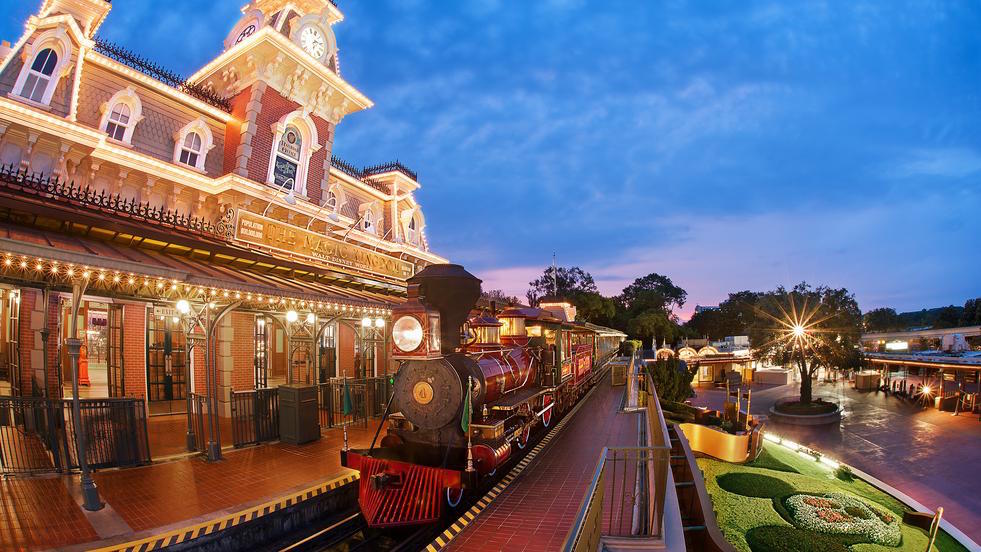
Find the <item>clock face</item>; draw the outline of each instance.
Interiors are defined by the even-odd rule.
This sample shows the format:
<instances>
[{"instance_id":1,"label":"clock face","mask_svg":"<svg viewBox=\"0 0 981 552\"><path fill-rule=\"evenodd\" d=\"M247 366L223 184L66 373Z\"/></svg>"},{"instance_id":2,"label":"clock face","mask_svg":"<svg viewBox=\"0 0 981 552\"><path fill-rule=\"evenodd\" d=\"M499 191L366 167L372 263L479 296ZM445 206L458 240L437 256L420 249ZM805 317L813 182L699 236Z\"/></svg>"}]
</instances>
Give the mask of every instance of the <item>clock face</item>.
<instances>
[{"instance_id":1,"label":"clock face","mask_svg":"<svg viewBox=\"0 0 981 552\"><path fill-rule=\"evenodd\" d=\"M239 34L235 42L236 44L241 42L245 39L250 36L255 32L257 25L253 22L246 26Z\"/></svg>"},{"instance_id":2,"label":"clock face","mask_svg":"<svg viewBox=\"0 0 981 552\"><path fill-rule=\"evenodd\" d=\"M302 29L300 36L300 45L308 54L317 59L321 59L325 53L326 47L326 43L323 35L317 27L313 26L309 26Z\"/></svg>"}]
</instances>

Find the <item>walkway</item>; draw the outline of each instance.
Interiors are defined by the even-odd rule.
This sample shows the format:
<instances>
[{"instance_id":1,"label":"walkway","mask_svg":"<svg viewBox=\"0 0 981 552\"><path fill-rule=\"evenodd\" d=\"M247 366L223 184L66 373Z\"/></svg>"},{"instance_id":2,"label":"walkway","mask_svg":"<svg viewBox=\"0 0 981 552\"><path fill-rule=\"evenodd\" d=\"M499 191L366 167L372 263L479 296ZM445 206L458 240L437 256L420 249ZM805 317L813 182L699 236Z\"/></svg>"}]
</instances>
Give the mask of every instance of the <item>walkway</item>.
<instances>
[{"instance_id":1,"label":"walkway","mask_svg":"<svg viewBox=\"0 0 981 552\"><path fill-rule=\"evenodd\" d=\"M448 544L452 550L509 551L542 551L560 549L578 513L587 488L591 481L602 448L606 446L637 446L639 413L619 413L625 387L611 387L607 376L597 386L579 410L555 438L518 477L479 514L477 518Z\"/></svg>"},{"instance_id":2,"label":"walkway","mask_svg":"<svg viewBox=\"0 0 981 552\"><path fill-rule=\"evenodd\" d=\"M137 468L100 471L94 476L106 509L91 514L81 509L76 476L10 478L0 481L0 550L42 549L75 545L80 549L91 549L99 539L111 539L106 542L122 542L205 520L266 501L337 477L351 471L340 466L339 453L343 442L341 429L330 429L317 442L297 447L280 443L227 451L223 461L211 464L196 456ZM350 447L368 447L374 432L374 425L368 429L352 428L349 432Z\"/></svg>"},{"instance_id":3,"label":"walkway","mask_svg":"<svg viewBox=\"0 0 981 552\"><path fill-rule=\"evenodd\" d=\"M826 453L865 472L902 491L929 508L944 507L944 518L977 542L981 542L981 479L972 475L981 448L981 425L976 414L963 414L955 417L951 413L918 407L910 402L879 392L859 392L844 384L815 383L814 396L840 403L845 411L840 428L803 428L770 423L767 428L775 433ZM752 414L765 415L777 399L797 393L796 384L752 392ZM718 409L724 398L724 390L699 388L692 404Z\"/></svg>"}]
</instances>

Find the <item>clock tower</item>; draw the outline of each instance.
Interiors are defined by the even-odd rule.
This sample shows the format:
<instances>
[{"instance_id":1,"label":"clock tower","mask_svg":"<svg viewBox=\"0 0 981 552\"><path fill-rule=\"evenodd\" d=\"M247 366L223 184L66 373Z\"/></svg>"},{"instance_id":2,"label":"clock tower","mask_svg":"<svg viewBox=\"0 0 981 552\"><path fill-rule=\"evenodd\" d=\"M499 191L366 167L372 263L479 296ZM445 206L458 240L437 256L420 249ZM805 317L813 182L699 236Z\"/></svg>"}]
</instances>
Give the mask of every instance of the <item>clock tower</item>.
<instances>
[{"instance_id":1,"label":"clock tower","mask_svg":"<svg viewBox=\"0 0 981 552\"><path fill-rule=\"evenodd\" d=\"M343 20L343 15L331 0L254 0L242 9L243 16L226 36L223 53L192 76L188 80L230 100L235 118L240 122L237 136L230 127L226 140L225 170L271 186L291 190L302 198L321 204L326 191L335 128L346 115L373 106L371 101L341 77L338 52L333 25Z\"/></svg>"}]
</instances>

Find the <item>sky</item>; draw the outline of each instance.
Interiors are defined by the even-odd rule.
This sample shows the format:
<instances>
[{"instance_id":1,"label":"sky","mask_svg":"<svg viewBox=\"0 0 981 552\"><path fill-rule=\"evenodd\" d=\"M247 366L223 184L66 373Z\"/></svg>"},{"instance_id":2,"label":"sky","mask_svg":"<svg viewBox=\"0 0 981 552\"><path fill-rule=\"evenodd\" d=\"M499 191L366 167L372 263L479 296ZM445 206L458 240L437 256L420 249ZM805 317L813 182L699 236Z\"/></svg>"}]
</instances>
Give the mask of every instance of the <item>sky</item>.
<instances>
[{"instance_id":1,"label":"sky","mask_svg":"<svg viewBox=\"0 0 981 552\"><path fill-rule=\"evenodd\" d=\"M343 77L375 102L373 109L347 116L337 128L334 153L359 166L397 159L418 172L431 250L466 267L492 288L523 297L530 281L552 262L589 270L603 293L616 294L635 278L657 271L689 292L682 318L699 305L714 305L738 289L767 290L801 281L850 289L864 311L887 305L901 311L955 304L981 293L981 3L962 2L699 2L615 0L431 0L337 0L346 19L335 26ZM243 0L203 2L196 0L118 1L99 34L183 74L190 74L220 52L222 41L239 17ZM3 0L0 37L15 42L39 0Z\"/></svg>"}]
</instances>

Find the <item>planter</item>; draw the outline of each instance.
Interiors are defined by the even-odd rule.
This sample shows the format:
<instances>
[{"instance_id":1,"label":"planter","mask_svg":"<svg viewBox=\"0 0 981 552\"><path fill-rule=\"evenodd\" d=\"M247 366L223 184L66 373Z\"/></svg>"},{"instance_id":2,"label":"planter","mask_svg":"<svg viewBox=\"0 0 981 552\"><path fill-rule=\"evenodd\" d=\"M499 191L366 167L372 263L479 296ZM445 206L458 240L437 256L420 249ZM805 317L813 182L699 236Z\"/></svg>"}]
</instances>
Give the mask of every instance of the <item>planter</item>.
<instances>
[{"instance_id":1,"label":"planter","mask_svg":"<svg viewBox=\"0 0 981 552\"><path fill-rule=\"evenodd\" d=\"M841 409L840 405L834 405L834 410L829 412L814 414L787 413L777 410L781 406L789 403L793 401L784 401L776 404L769 409L769 421L783 424L799 426L819 426L835 424L839 424L841 419Z\"/></svg>"}]
</instances>

